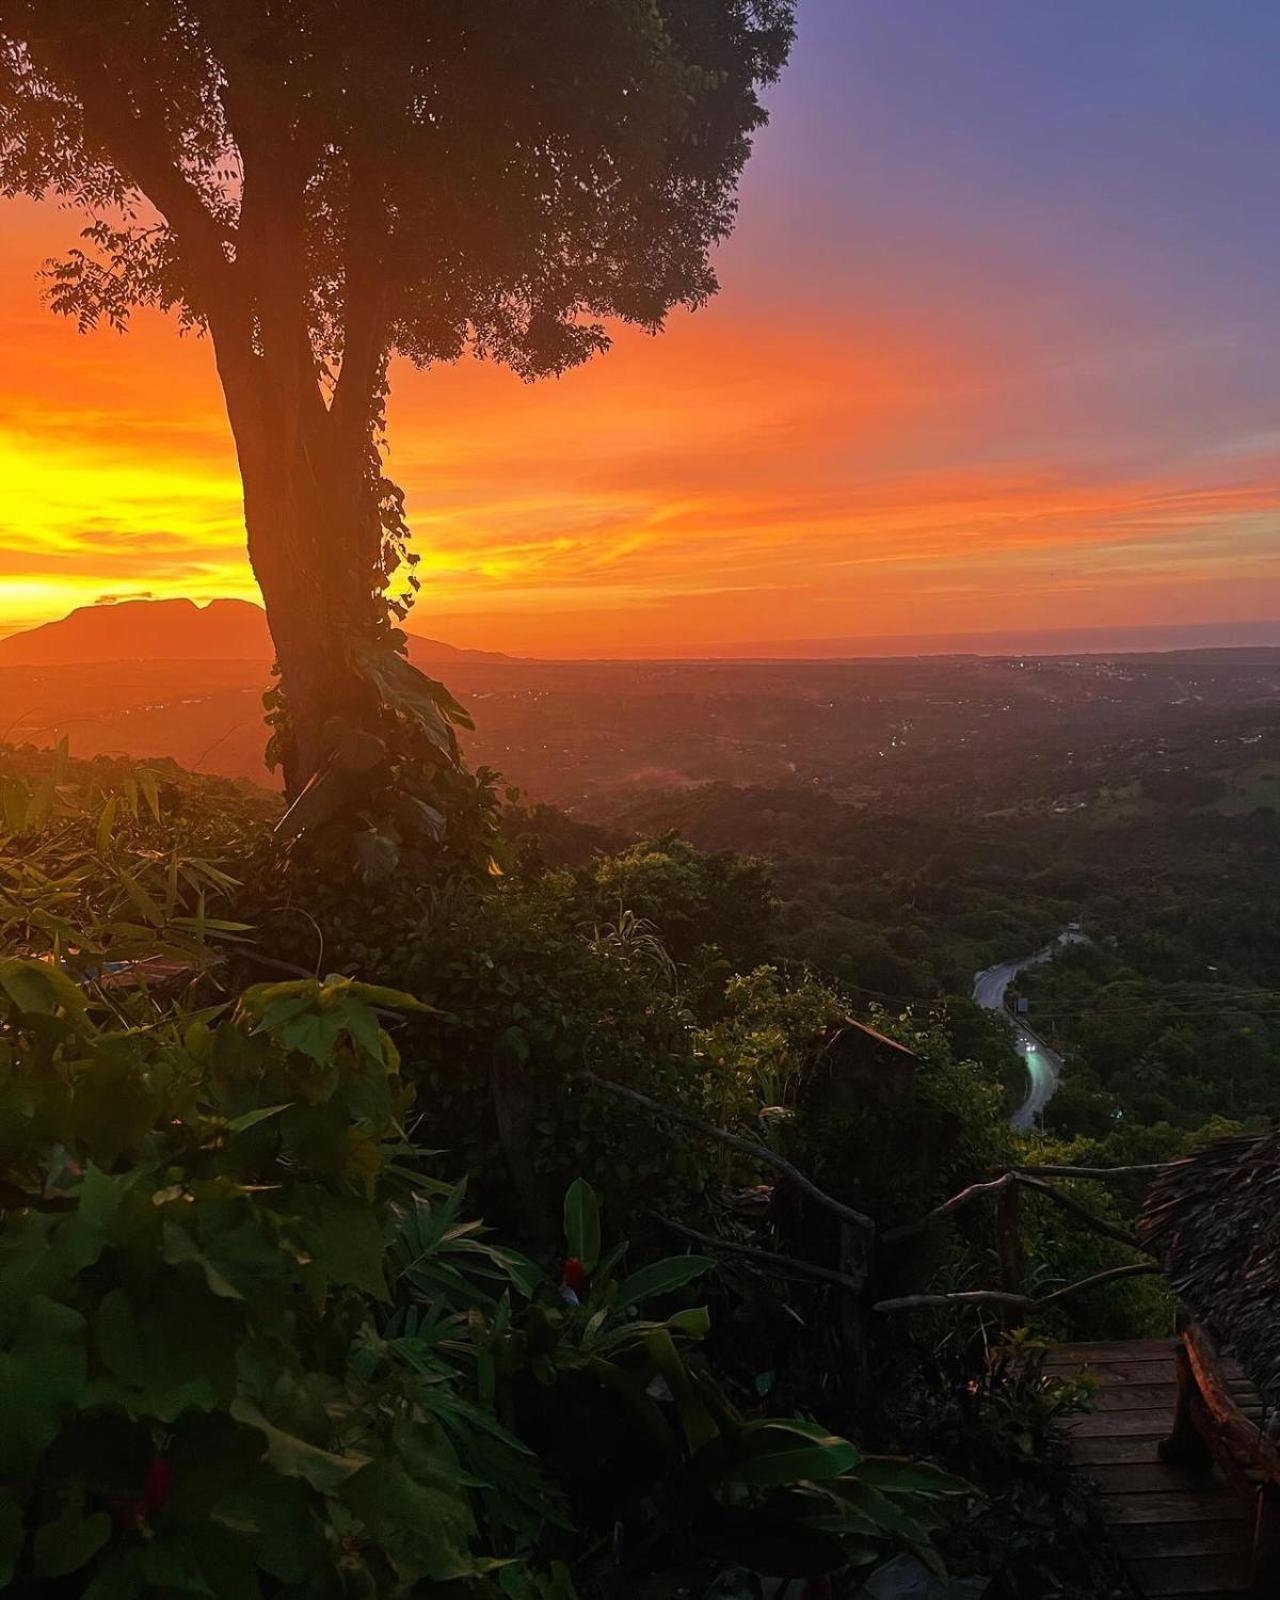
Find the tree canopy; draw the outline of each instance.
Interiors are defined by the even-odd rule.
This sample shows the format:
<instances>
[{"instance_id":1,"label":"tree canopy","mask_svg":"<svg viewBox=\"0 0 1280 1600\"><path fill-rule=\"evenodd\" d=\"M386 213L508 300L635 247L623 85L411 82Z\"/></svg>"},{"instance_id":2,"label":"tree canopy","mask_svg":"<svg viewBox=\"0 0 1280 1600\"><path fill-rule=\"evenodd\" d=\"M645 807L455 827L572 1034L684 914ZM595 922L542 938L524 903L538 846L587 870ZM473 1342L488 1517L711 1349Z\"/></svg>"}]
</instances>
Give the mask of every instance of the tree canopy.
<instances>
[{"instance_id":1,"label":"tree canopy","mask_svg":"<svg viewBox=\"0 0 1280 1600\"><path fill-rule=\"evenodd\" d=\"M403 496L383 475L379 446L389 358L397 354L420 366L470 353L505 363L526 379L562 372L605 348L616 320L657 331L674 306L698 307L717 287L709 252L733 225L735 185L764 114L759 91L779 73L791 41L794 0L392 0L375 8L343 0L0 0L0 192L68 200L88 217L82 239L49 268L51 305L89 326L126 324L135 306L159 306L211 335L244 478L249 547L279 654L289 719L281 752L293 794L332 752L323 725L335 712L367 729L387 701L388 667L370 668L368 650L387 641L386 585L407 556ZM449 756L455 707L430 694L410 708Z\"/></svg>"}]
</instances>

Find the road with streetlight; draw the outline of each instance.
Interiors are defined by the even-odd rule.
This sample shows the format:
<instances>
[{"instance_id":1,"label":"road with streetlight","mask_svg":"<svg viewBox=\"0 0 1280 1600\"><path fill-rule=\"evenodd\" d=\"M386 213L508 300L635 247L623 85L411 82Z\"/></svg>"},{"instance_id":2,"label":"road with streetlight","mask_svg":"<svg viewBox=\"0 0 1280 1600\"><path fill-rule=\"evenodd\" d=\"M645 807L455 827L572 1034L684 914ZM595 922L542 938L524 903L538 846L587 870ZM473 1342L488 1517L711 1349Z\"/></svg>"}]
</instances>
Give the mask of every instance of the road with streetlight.
<instances>
[{"instance_id":1,"label":"road with streetlight","mask_svg":"<svg viewBox=\"0 0 1280 1600\"><path fill-rule=\"evenodd\" d=\"M997 1011L1007 1019L1014 1032L1015 1047L1025 1063L1028 1079L1027 1096L1009 1120L1015 1130L1024 1131L1033 1127L1057 1089L1064 1063L1062 1057L1024 1023L1007 1010L1005 998L1009 986L1022 970L1049 961L1061 947L1085 939L1078 929L1070 926L1053 941L1032 955L996 965L974 974L973 1000L985 1008Z\"/></svg>"}]
</instances>

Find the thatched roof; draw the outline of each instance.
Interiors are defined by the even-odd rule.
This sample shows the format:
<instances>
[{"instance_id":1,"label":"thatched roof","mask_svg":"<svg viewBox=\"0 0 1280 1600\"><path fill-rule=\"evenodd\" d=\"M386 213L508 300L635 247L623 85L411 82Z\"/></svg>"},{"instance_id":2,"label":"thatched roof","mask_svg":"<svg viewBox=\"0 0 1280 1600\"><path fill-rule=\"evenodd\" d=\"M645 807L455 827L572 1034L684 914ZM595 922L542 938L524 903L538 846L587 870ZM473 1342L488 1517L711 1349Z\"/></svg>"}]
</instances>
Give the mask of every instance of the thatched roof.
<instances>
[{"instance_id":1,"label":"thatched roof","mask_svg":"<svg viewBox=\"0 0 1280 1600\"><path fill-rule=\"evenodd\" d=\"M1163 1264L1169 1281L1193 1315L1208 1328L1219 1348L1234 1353L1269 1404L1280 1404L1280 1129L1264 1133L1233 1136L1213 1141L1170 1165L1151 1187L1139 1225L1140 1238Z\"/></svg>"}]
</instances>

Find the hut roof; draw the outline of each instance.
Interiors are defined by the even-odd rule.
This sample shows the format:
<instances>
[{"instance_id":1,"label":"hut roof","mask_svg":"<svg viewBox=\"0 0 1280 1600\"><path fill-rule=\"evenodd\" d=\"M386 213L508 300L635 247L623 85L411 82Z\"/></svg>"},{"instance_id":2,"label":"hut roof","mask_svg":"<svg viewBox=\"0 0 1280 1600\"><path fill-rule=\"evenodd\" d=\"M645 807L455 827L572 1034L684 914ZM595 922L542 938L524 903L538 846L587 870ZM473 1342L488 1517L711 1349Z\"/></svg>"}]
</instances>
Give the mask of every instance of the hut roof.
<instances>
[{"instance_id":1,"label":"hut roof","mask_svg":"<svg viewBox=\"0 0 1280 1600\"><path fill-rule=\"evenodd\" d=\"M841 1035L853 1035L912 1062L918 1059L916 1053L898 1041L890 1038L869 1025L851 1017L846 1017L834 1031L835 1037L832 1042L838 1042Z\"/></svg>"},{"instance_id":2,"label":"hut roof","mask_svg":"<svg viewBox=\"0 0 1280 1600\"><path fill-rule=\"evenodd\" d=\"M1196 1318L1208 1328L1219 1347L1234 1353L1269 1404L1280 1404L1280 1128L1263 1133L1232 1136L1212 1141L1168 1166L1151 1187L1138 1227L1142 1241L1162 1263L1170 1283Z\"/></svg>"}]
</instances>

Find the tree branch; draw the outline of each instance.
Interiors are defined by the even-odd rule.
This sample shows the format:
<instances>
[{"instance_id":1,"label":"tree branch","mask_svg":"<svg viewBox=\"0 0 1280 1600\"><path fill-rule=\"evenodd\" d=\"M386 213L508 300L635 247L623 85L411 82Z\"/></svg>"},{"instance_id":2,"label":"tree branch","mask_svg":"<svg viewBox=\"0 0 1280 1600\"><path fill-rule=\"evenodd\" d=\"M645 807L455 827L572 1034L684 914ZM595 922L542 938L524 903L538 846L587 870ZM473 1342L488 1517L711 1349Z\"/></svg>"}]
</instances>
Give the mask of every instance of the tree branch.
<instances>
[{"instance_id":1,"label":"tree branch","mask_svg":"<svg viewBox=\"0 0 1280 1600\"><path fill-rule=\"evenodd\" d=\"M386 319L383 252L387 243L386 213L375 164L349 151L347 229L344 253L344 294L341 365L330 408L334 426L336 448L347 453L366 447L371 411L385 352Z\"/></svg>"},{"instance_id":2,"label":"tree branch","mask_svg":"<svg viewBox=\"0 0 1280 1600\"><path fill-rule=\"evenodd\" d=\"M1039 1298L1035 1303L1037 1310L1081 1291L1126 1278L1149 1275L1159 1275L1162 1271L1161 1266L1154 1262L1142 1262L1123 1265L1107 1269Z\"/></svg>"},{"instance_id":3,"label":"tree branch","mask_svg":"<svg viewBox=\"0 0 1280 1600\"><path fill-rule=\"evenodd\" d=\"M990 1304L1024 1310L1031 1310L1037 1303L1030 1297L998 1290L976 1290L950 1293L923 1293L888 1299L874 1303L873 1310L884 1313L906 1310L934 1308L950 1306Z\"/></svg>"},{"instance_id":4,"label":"tree branch","mask_svg":"<svg viewBox=\"0 0 1280 1600\"><path fill-rule=\"evenodd\" d=\"M913 1237L981 1196L998 1194L1013 1184L1018 1184L1044 1196L1062 1209L1076 1216L1096 1232L1133 1248L1142 1248L1136 1236L1118 1225L1099 1217L1080 1202L1043 1180L1038 1174L1051 1173L1072 1176L1092 1175L1091 1169L1047 1168L1011 1169L994 1180L971 1185L918 1219L887 1230L882 1236L882 1243L893 1244ZM1111 1169L1122 1173L1139 1169Z\"/></svg>"},{"instance_id":5,"label":"tree branch","mask_svg":"<svg viewBox=\"0 0 1280 1600\"><path fill-rule=\"evenodd\" d=\"M650 1212L652 1216L664 1227L690 1240L714 1249L741 1256L775 1268L837 1285L859 1294L863 1286L855 1279L844 1273L780 1253L701 1232L656 1212Z\"/></svg>"},{"instance_id":6,"label":"tree branch","mask_svg":"<svg viewBox=\"0 0 1280 1600\"><path fill-rule=\"evenodd\" d=\"M1120 1226L1099 1217L1077 1200L1057 1189L1051 1184L1024 1173L1014 1173L1013 1177L1022 1186L1043 1195L1060 1208L1076 1216L1095 1232L1132 1248L1141 1248L1139 1240L1134 1234Z\"/></svg>"},{"instance_id":7,"label":"tree branch","mask_svg":"<svg viewBox=\"0 0 1280 1600\"><path fill-rule=\"evenodd\" d=\"M753 1158L783 1174L813 1201L847 1222L868 1233L874 1234L875 1225L872 1219L825 1193L796 1167L768 1148L722 1129L688 1112L663 1104L638 1091L590 1072L582 1072L578 1078L665 1120L677 1123Z\"/></svg>"},{"instance_id":8,"label":"tree branch","mask_svg":"<svg viewBox=\"0 0 1280 1600\"><path fill-rule=\"evenodd\" d=\"M914 1221L896 1226L883 1234L881 1242L886 1245L904 1241L928 1229L932 1224L961 1209L972 1201L983 1196L999 1194L1017 1180L1014 1172L1006 1172L996 1179L971 1185Z\"/></svg>"},{"instance_id":9,"label":"tree branch","mask_svg":"<svg viewBox=\"0 0 1280 1600\"><path fill-rule=\"evenodd\" d=\"M1026 1311L1039 1310L1084 1290L1129 1277L1160 1274L1161 1269L1155 1262L1142 1262L1110 1268L1037 1298L990 1290L980 1290L951 1293L911 1295L888 1299L875 1303L873 1310L885 1313L900 1311L963 1305L994 1304Z\"/></svg>"},{"instance_id":10,"label":"tree branch","mask_svg":"<svg viewBox=\"0 0 1280 1600\"><path fill-rule=\"evenodd\" d=\"M1104 1180L1131 1176L1155 1174L1164 1171L1168 1163L1156 1163L1103 1168L1050 1165L1038 1165L1016 1169L1038 1177L1059 1177Z\"/></svg>"},{"instance_id":11,"label":"tree branch","mask_svg":"<svg viewBox=\"0 0 1280 1600\"><path fill-rule=\"evenodd\" d=\"M73 73L74 90L85 116L86 130L102 145L125 180L147 198L169 225L196 290L205 303L196 308L212 319L225 316L230 308L230 266L223 248L228 234L169 152L171 146L159 108L147 102L147 86L133 81L127 96L112 73ZM143 109L141 116L130 115L130 103Z\"/></svg>"}]
</instances>

